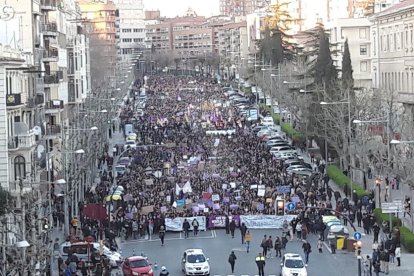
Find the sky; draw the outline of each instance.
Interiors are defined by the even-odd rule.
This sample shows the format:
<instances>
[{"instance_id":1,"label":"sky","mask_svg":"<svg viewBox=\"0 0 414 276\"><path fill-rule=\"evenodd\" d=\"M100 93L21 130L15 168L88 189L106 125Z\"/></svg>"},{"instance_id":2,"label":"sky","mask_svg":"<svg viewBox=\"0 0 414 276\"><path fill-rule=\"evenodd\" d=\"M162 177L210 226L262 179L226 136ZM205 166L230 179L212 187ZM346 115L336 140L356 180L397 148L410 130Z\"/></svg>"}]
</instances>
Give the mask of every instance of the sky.
<instances>
[{"instance_id":1,"label":"sky","mask_svg":"<svg viewBox=\"0 0 414 276\"><path fill-rule=\"evenodd\" d=\"M182 16L188 9L190 7L199 15L210 16L219 14L219 0L143 0L144 4L145 10L161 10L161 16L174 17L178 15Z\"/></svg>"}]
</instances>

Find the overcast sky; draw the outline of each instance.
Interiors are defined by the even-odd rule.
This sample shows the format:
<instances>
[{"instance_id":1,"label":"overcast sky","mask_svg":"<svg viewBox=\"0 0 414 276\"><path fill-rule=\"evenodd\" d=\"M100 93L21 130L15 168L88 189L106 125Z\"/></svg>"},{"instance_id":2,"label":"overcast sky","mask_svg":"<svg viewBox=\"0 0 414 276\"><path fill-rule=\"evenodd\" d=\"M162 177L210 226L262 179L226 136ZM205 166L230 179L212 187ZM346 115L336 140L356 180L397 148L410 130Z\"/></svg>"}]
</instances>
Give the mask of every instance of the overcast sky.
<instances>
[{"instance_id":1,"label":"overcast sky","mask_svg":"<svg viewBox=\"0 0 414 276\"><path fill-rule=\"evenodd\" d=\"M144 6L146 10L161 10L161 16L174 17L177 15L183 15L188 9L190 7L195 10L198 15L210 16L219 14L219 0L144 0Z\"/></svg>"}]
</instances>

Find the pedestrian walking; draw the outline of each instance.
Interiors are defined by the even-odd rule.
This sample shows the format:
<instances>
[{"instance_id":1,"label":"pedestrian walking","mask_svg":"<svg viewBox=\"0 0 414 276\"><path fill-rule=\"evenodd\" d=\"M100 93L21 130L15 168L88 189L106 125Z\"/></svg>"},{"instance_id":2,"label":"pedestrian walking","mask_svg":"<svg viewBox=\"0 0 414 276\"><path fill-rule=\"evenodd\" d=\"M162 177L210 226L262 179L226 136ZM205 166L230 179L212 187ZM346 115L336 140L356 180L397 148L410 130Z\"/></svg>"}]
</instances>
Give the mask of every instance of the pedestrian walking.
<instances>
[{"instance_id":1,"label":"pedestrian walking","mask_svg":"<svg viewBox=\"0 0 414 276\"><path fill-rule=\"evenodd\" d=\"M164 246L165 230L166 232L165 227L164 225L161 225L159 229L159 237L161 241L162 246Z\"/></svg>"},{"instance_id":2,"label":"pedestrian walking","mask_svg":"<svg viewBox=\"0 0 414 276\"><path fill-rule=\"evenodd\" d=\"M196 218L194 218L194 220L192 222L193 229L194 235L195 236L199 235L198 234L199 223L198 222Z\"/></svg>"},{"instance_id":3,"label":"pedestrian walking","mask_svg":"<svg viewBox=\"0 0 414 276\"><path fill-rule=\"evenodd\" d=\"M247 229L246 225L244 224L246 223L242 223L240 227L241 237L242 240L242 244L244 244L245 240L244 240Z\"/></svg>"},{"instance_id":4,"label":"pedestrian walking","mask_svg":"<svg viewBox=\"0 0 414 276\"><path fill-rule=\"evenodd\" d=\"M235 263L235 262L237 258L234 252L235 251L231 251L231 254L229 255L228 262L230 263L231 269L231 273L234 273Z\"/></svg>"},{"instance_id":5,"label":"pedestrian walking","mask_svg":"<svg viewBox=\"0 0 414 276\"><path fill-rule=\"evenodd\" d=\"M272 238L270 235L266 242L267 243L266 248L267 246L267 253L266 258L272 258L273 242Z\"/></svg>"},{"instance_id":6,"label":"pedestrian walking","mask_svg":"<svg viewBox=\"0 0 414 276\"><path fill-rule=\"evenodd\" d=\"M276 237L274 244L275 253L275 257L281 257L282 242L280 238L278 237Z\"/></svg>"},{"instance_id":7,"label":"pedestrian walking","mask_svg":"<svg viewBox=\"0 0 414 276\"><path fill-rule=\"evenodd\" d=\"M261 245L260 245L262 248L262 255L265 256L266 256L267 252L267 235L264 235L264 237L261 242Z\"/></svg>"},{"instance_id":8,"label":"pedestrian walking","mask_svg":"<svg viewBox=\"0 0 414 276\"><path fill-rule=\"evenodd\" d=\"M225 224L226 234L230 234L230 224L229 217L230 216L226 215L225 220Z\"/></svg>"},{"instance_id":9,"label":"pedestrian walking","mask_svg":"<svg viewBox=\"0 0 414 276\"><path fill-rule=\"evenodd\" d=\"M319 253L323 253L322 246L323 248L323 243L319 238L317 245L318 251Z\"/></svg>"},{"instance_id":10,"label":"pedestrian walking","mask_svg":"<svg viewBox=\"0 0 414 276\"><path fill-rule=\"evenodd\" d=\"M372 227L372 228L374 235L373 243L378 243L378 240L380 231L380 227L376 221L375 223Z\"/></svg>"},{"instance_id":11,"label":"pedestrian walking","mask_svg":"<svg viewBox=\"0 0 414 276\"><path fill-rule=\"evenodd\" d=\"M184 219L184 221L182 227L184 231L185 237L186 240L189 236L190 224L187 220L188 219Z\"/></svg>"},{"instance_id":12,"label":"pedestrian walking","mask_svg":"<svg viewBox=\"0 0 414 276\"><path fill-rule=\"evenodd\" d=\"M265 258L260 252L257 257L255 259L256 264L258 268L258 276L264 276Z\"/></svg>"},{"instance_id":13,"label":"pedestrian walking","mask_svg":"<svg viewBox=\"0 0 414 276\"><path fill-rule=\"evenodd\" d=\"M399 243L395 249L395 257L397 261L397 265L398 267L401 266L401 249Z\"/></svg>"},{"instance_id":14,"label":"pedestrian walking","mask_svg":"<svg viewBox=\"0 0 414 276\"><path fill-rule=\"evenodd\" d=\"M297 241L298 240L302 239L302 224L298 222L296 226Z\"/></svg>"},{"instance_id":15,"label":"pedestrian walking","mask_svg":"<svg viewBox=\"0 0 414 276\"><path fill-rule=\"evenodd\" d=\"M234 220L231 221L229 226L232 238L234 238L235 228L236 230L236 224Z\"/></svg>"},{"instance_id":16,"label":"pedestrian walking","mask_svg":"<svg viewBox=\"0 0 414 276\"><path fill-rule=\"evenodd\" d=\"M304 241L303 245L302 246L303 252L304 250L305 259L305 263L308 264L309 260L309 256L311 252L311 246L309 242L308 241Z\"/></svg>"},{"instance_id":17,"label":"pedestrian walking","mask_svg":"<svg viewBox=\"0 0 414 276\"><path fill-rule=\"evenodd\" d=\"M244 240L246 244L247 253L249 253L250 247L250 243L252 239L252 236L249 230L246 230L246 234L245 235Z\"/></svg>"}]
</instances>

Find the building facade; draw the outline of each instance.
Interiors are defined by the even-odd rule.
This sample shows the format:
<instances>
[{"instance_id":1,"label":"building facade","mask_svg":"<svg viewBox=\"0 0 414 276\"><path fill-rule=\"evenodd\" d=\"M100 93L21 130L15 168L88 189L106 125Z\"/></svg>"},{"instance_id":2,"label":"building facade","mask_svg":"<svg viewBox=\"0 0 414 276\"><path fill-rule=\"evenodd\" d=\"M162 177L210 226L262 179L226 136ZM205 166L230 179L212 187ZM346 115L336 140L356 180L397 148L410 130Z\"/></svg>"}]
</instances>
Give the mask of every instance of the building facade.
<instances>
[{"instance_id":1,"label":"building facade","mask_svg":"<svg viewBox=\"0 0 414 276\"><path fill-rule=\"evenodd\" d=\"M342 19L337 19L329 22L327 25L330 35L330 42L333 46L332 52L337 53L332 56L336 68L341 71L343 53L345 40L348 39L348 44L352 63L354 83L355 87L359 88L363 90L370 89L372 84L371 65L371 51L370 30L371 22L366 18L346 18Z\"/></svg>"},{"instance_id":2,"label":"building facade","mask_svg":"<svg viewBox=\"0 0 414 276\"><path fill-rule=\"evenodd\" d=\"M220 14L223 15L232 17L241 16L246 16L246 15L254 12L259 9L266 8L268 8L270 5L275 3L277 1L265 0L220 0L219 6L220 8Z\"/></svg>"},{"instance_id":3,"label":"building facade","mask_svg":"<svg viewBox=\"0 0 414 276\"><path fill-rule=\"evenodd\" d=\"M145 17L144 8L142 0L115 0L114 2L117 8L118 12L117 37L117 49L118 57L122 60L128 60L132 58L135 53L142 51L145 47L145 23L144 25Z\"/></svg>"}]
</instances>

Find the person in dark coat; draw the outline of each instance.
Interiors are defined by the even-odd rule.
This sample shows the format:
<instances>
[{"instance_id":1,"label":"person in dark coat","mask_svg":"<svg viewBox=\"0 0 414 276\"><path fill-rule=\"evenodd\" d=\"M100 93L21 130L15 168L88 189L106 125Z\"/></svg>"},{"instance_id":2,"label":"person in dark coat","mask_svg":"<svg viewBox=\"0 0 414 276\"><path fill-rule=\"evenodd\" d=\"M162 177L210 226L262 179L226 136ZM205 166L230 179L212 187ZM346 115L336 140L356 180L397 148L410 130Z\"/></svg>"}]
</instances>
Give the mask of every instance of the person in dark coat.
<instances>
[{"instance_id":1,"label":"person in dark coat","mask_svg":"<svg viewBox=\"0 0 414 276\"><path fill-rule=\"evenodd\" d=\"M226 215L225 220L225 224L226 234L230 234L230 225L229 216Z\"/></svg>"},{"instance_id":2,"label":"person in dark coat","mask_svg":"<svg viewBox=\"0 0 414 276\"><path fill-rule=\"evenodd\" d=\"M228 262L230 263L231 269L231 273L234 273L235 262L237 258L234 252L235 251L231 251L231 254L229 255Z\"/></svg>"},{"instance_id":3,"label":"person in dark coat","mask_svg":"<svg viewBox=\"0 0 414 276\"><path fill-rule=\"evenodd\" d=\"M231 221L229 226L232 238L234 238L234 233L236 228L236 224L234 220Z\"/></svg>"},{"instance_id":4,"label":"person in dark coat","mask_svg":"<svg viewBox=\"0 0 414 276\"><path fill-rule=\"evenodd\" d=\"M257 257L255 259L256 264L258 268L258 275L260 276L264 276L265 258L260 252Z\"/></svg>"},{"instance_id":5,"label":"person in dark coat","mask_svg":"<svg viewBox=\"0 0 414 276\"><path fill-rule=\"evenodd\" d=\"M185 238L188 238L189 236L190 224L187 220L186 218L183 223L183 227L182 225L185 234Z\"/></svg>"},{"instance_id":6,"label":"person in dark coat","mask_svg":"<svg viewBox=\"0 0 414 276\"><path fill-rule=\"evenodd\" d=\"M242 242L243 245L244 243L244 239L247 229L247 228L245 224L246 223L242 223L240 227L241 236Z\"/></svg>"}]
</instances>

